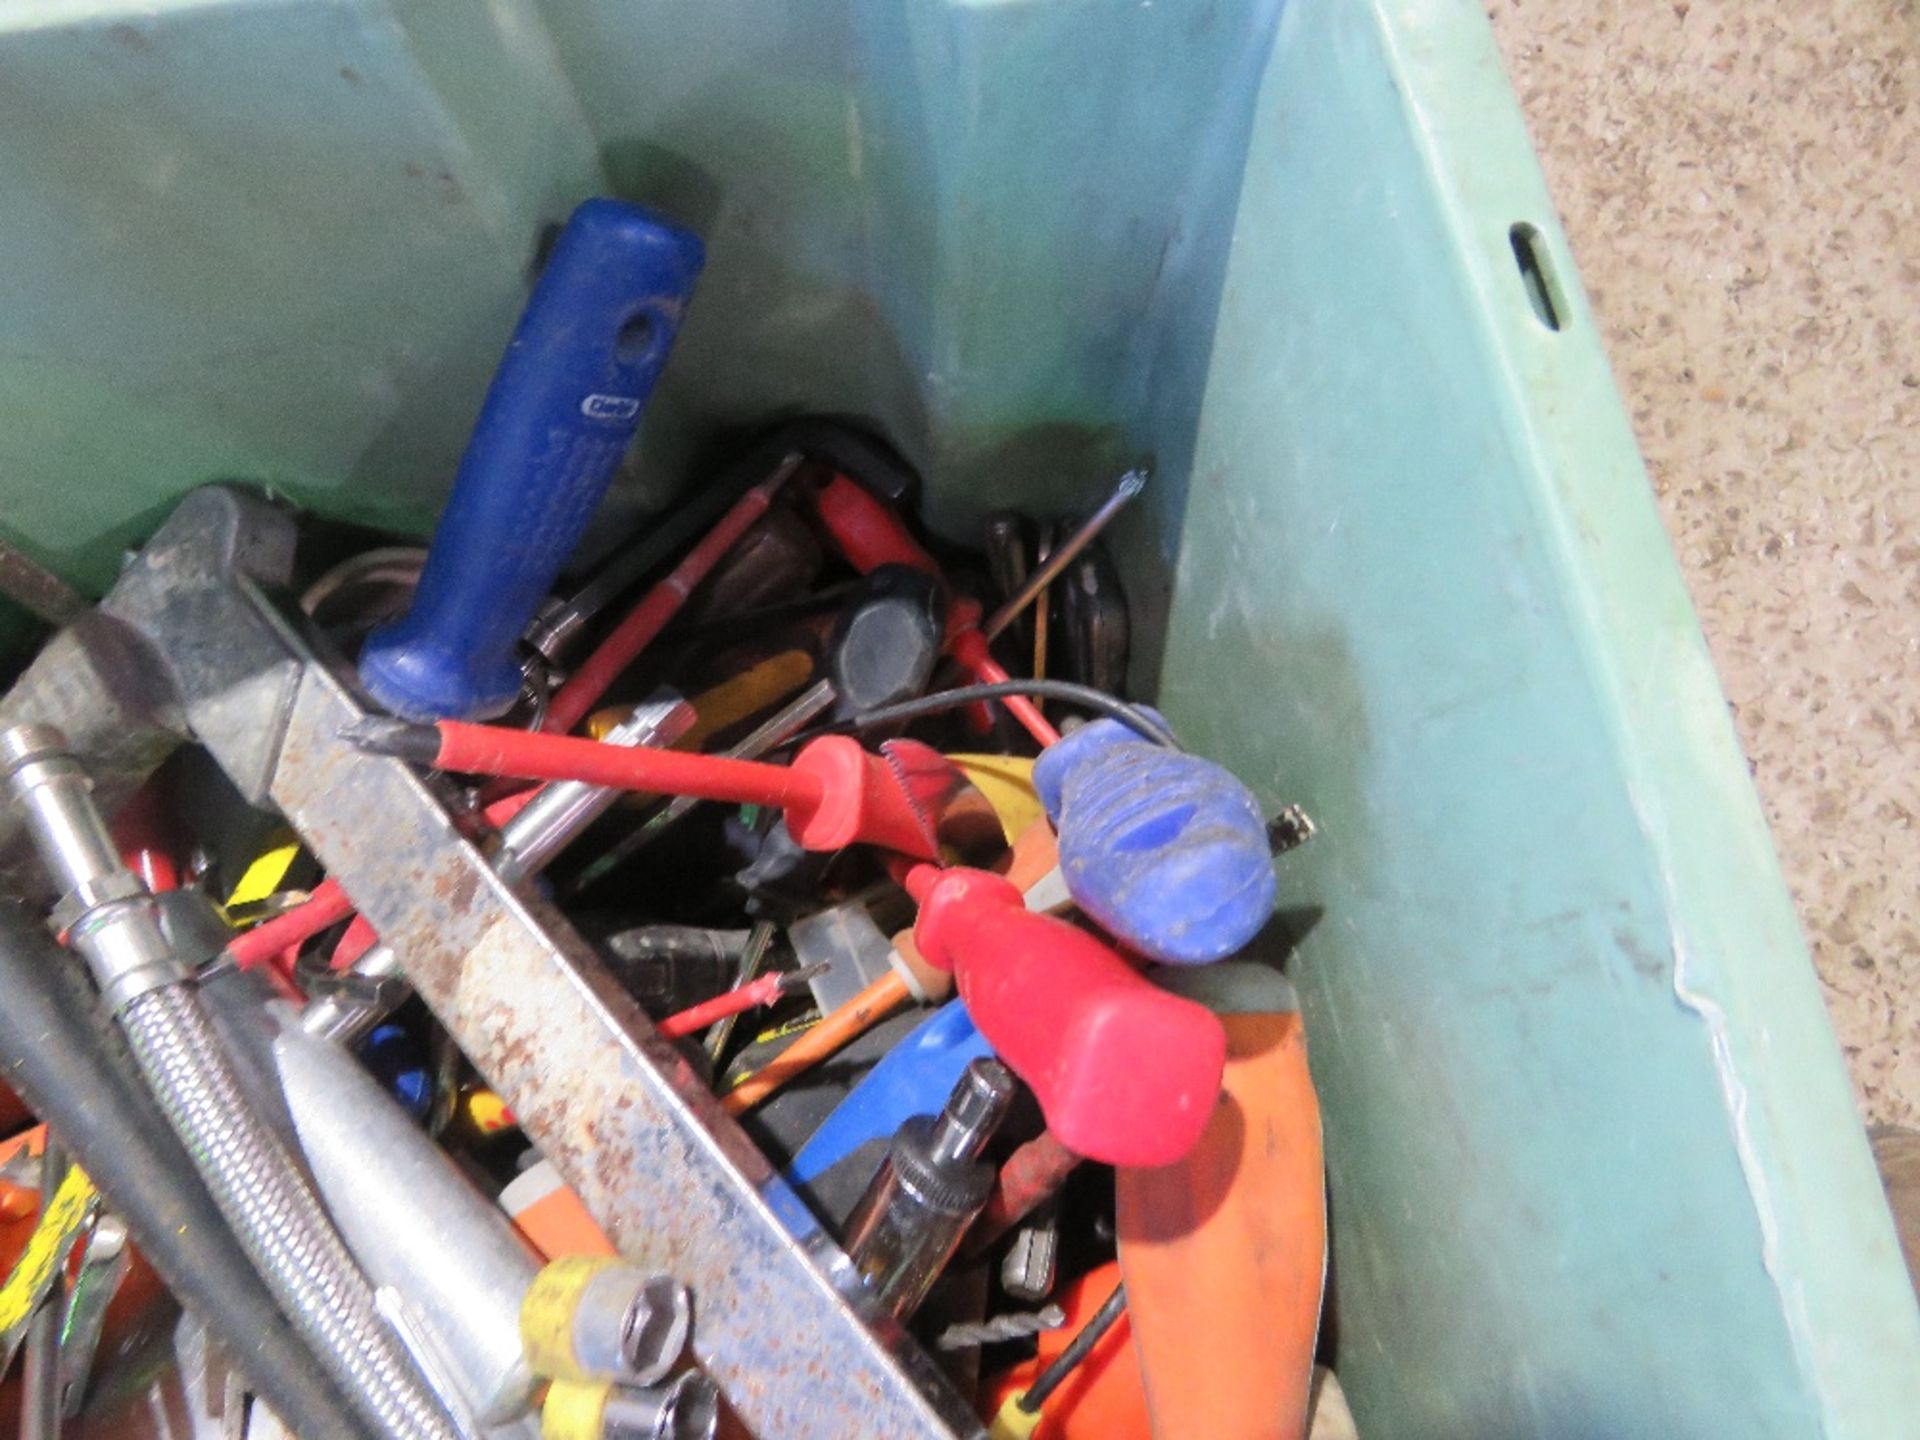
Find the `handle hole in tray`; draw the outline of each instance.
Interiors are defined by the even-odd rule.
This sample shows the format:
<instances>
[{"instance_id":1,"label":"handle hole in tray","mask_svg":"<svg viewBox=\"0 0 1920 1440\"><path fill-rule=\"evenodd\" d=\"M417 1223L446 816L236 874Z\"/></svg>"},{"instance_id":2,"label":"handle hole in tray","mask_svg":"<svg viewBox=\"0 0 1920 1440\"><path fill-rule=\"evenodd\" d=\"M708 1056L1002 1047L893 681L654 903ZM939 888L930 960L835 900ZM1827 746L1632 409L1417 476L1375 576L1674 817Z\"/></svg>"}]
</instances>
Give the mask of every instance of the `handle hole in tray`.
<instances>
[{"instance_id":1,"label":"handle hole in tray","mask_svg":"<svg viewBox=\"0 0 1920 1440\"><path fill-rule=\"evenodd\" d=\"M1563 296L1544 237L1539 229L1529 222L1517 222L1509 228L1509 240L1528 299L1536 319L1549 331L1560 332L1564 326L1565 306Z\"/></svg>"}]
</instances>

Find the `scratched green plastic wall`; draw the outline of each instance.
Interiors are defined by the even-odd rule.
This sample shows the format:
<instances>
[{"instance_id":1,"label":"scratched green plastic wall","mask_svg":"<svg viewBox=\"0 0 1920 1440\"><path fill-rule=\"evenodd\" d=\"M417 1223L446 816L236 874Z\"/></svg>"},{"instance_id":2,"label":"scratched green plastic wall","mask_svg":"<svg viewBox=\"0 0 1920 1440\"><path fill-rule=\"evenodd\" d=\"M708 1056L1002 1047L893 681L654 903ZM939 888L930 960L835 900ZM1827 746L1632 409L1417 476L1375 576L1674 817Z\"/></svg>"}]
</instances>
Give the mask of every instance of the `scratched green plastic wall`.
<instances>
[{"instance_id":1,"label":"scratched green plastic wall","mask_svg":"<svg viewBox=\"0 0 1920 1440\"><path fill-rule=\"evenodd\" d=\"M1920 1415L1920 1325L1760 813L1482 14L1470 0L168 0L15 0L0 15L0 531L95 591L182 490L214 478L263 480L324 512L414 530L429 525L547 229L584 195L609 190L663 207L707 234L711 258L691 319L600 538L659 504L717 437L803 407L856 411L883 423L928 472L933 515L958 534L986 507L1090 499L1124 459L1153 458L1154 488L1117 534L1142 630L1138 673L1196 744L1235 765L1271 801L1304 800L1325 833L1281 869L1330 1145L1339 1362L1367 1437L1897 1437ZM1563 328L1547 330L1528 302L1507 236L1517 222L1537 226Z\"/></svg>"}]
</instances>

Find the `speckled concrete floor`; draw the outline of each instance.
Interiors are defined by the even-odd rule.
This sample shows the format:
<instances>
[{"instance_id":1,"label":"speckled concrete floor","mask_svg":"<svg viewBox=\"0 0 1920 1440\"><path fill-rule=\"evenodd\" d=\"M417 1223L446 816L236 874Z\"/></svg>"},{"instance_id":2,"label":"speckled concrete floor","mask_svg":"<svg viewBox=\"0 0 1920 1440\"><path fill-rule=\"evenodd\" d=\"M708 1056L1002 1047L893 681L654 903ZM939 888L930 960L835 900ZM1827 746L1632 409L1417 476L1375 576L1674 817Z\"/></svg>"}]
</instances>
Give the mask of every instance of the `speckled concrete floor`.
<instances>
[{"instance_id":1,"label":"speckled concrete floor","mask_svg":"<svg viewBox=\"0 0 1920 1440\"><path fill-rule=\"evenodd\" d=\"M1662 0L1490 0L1489 10L1579 264L1762 794L1865 1113L1881 1122L1920 1125L1920 7L1911 0Z\"/></svg>"}]
</instances>

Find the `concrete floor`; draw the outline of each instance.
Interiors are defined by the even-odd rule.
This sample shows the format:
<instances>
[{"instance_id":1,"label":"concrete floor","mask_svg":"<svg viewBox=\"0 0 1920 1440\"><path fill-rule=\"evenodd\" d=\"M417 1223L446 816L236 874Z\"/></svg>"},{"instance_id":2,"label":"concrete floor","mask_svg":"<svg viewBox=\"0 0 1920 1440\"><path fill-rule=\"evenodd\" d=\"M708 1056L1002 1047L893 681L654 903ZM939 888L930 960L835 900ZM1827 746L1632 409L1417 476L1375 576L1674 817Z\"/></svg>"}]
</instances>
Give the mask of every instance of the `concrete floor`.
<instances>
[{"instance_id":1,"label":"concrete floor","mask_svg":"<svg viewBox=\"0 0 1920 1440\"><path fill-rule=\"evenodd\" d=\"M1758 782L1865 1114L1875 1122L1920 1125L1920 6L1912 0L1658 0L1489 0L1489 11L1604 332L1606 344Z\"/></svg>"}]
</instances>

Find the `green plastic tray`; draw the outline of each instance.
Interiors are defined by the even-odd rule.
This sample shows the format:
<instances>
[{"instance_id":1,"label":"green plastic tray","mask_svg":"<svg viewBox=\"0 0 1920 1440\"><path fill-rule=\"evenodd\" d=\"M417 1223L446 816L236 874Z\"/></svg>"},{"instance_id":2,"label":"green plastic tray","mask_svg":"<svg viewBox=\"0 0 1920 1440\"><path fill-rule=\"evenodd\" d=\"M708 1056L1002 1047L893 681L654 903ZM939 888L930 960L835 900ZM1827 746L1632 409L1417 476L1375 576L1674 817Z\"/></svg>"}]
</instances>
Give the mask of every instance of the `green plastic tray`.
<instances>
[{"instance_id":1,"label":"green plastic tray","mask_svg":"<svg viewBox=\"0 0 1920 1440\"><path fill-rule=\"evenodd\" d=\"M1142 632L1137 677L1197 745L1239 769L1269 802L1304 801L1325 833L1282 865L1286 923L1328 1117L1339 1367L1366 1437L1907 1437L1920 1417L1920 1321L1763 819L1484 17L1470 0L371 0L13 0L0 14L0 531L95 591L183 490L214 478L263 480L325 513L411 530L429 526L523 292L541 233L592 192L657 204L708 235L711 263L633 468L602 517L601 543L662 502L694 456L732 431L805 407L871 415L927 470L933 518L959 535L990 507L1086 502L1136 455L1155 460L1154 488L1116 535Z\"/></svg>"}]
</instances>

